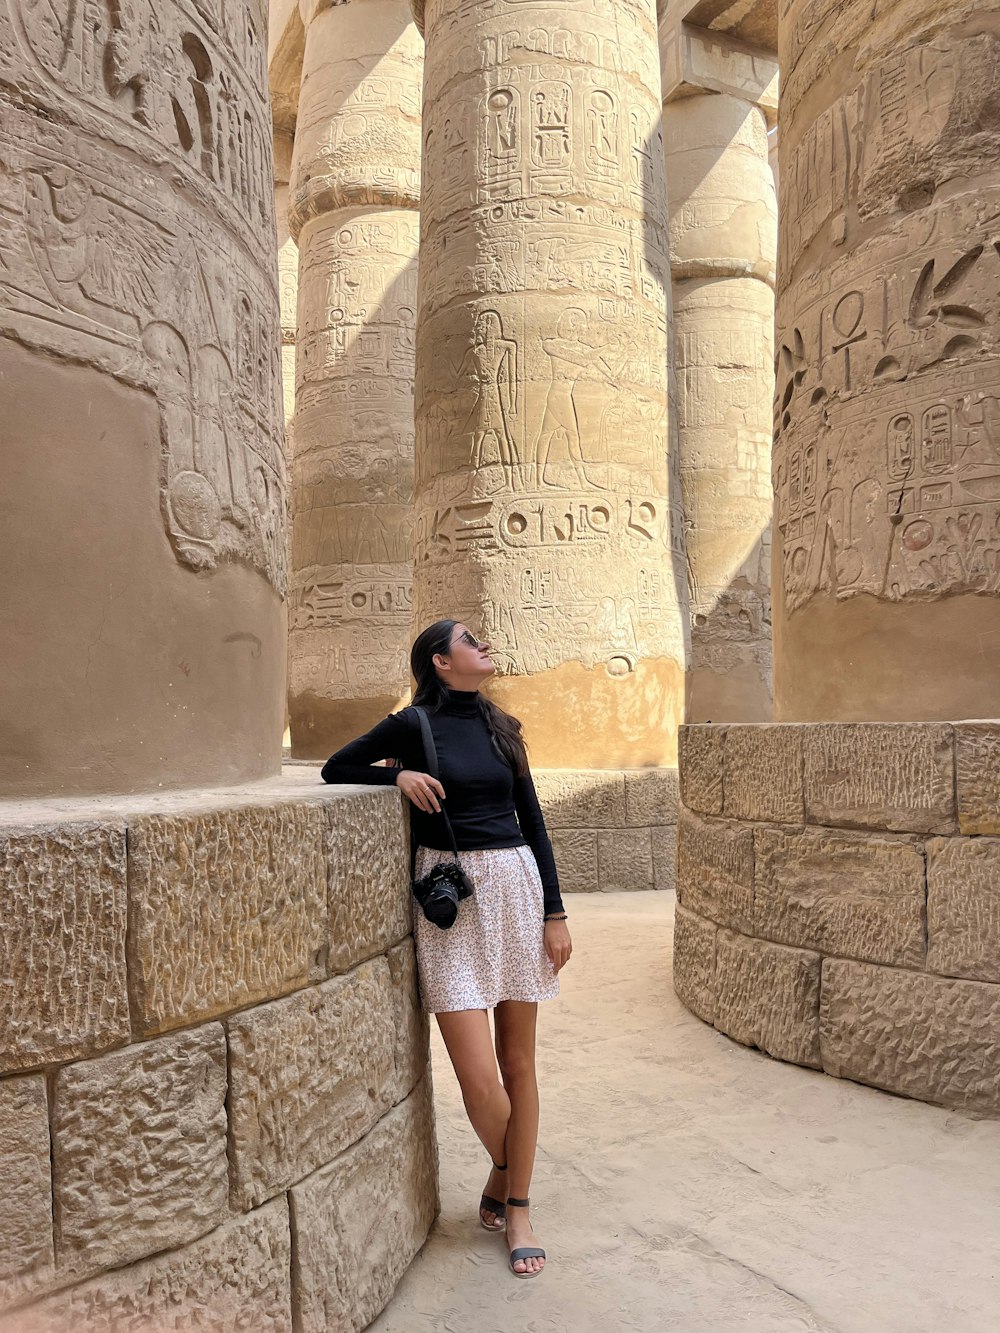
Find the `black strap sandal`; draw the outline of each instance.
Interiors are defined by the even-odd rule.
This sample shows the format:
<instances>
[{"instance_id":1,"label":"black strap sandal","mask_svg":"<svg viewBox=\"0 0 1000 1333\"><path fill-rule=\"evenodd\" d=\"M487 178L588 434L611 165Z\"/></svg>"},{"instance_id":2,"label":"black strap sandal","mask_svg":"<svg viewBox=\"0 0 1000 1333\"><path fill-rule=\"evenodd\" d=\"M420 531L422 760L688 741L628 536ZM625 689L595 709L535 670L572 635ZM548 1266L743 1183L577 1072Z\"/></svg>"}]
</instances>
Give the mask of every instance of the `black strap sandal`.
<instances>
[{"instance_id":1,"label":"black strap sandal","mask_svg":"<svg viewBox=\"0 0 1000 1333\"><path fill-rule=\"evenodd\" d=\"M537 1269L533 1271L517 1272L514 1268L515 1262L533 1258L547 1258L545 1250L538 1247L518 1247L509 1253L509 1267L516 1278L532 1278L538 1276L542 1269ZM509 1197L507 1201L507 1207L529 1207L530 1199L517 1199Z\"/></svg>"},{"instance_id":2,"label":"black strap sandal","mask_svg":"<svg viewBox=\"0 0 1000 1333\"><path fill-rule=\"evenodd\" d=\"M484 1193L481 1198L479 1219L481 1227L490 1232L496 1232L505 1230L506 1224L506 1203L496 1199ZM496 1223L490 1224L484 1220L482 1214L484 1210L493 1212L498 1219ZM507 1164L500 1165L493 1162L494 1169L501 1171L507 1171Z\"/></svg>"}]
</instances>

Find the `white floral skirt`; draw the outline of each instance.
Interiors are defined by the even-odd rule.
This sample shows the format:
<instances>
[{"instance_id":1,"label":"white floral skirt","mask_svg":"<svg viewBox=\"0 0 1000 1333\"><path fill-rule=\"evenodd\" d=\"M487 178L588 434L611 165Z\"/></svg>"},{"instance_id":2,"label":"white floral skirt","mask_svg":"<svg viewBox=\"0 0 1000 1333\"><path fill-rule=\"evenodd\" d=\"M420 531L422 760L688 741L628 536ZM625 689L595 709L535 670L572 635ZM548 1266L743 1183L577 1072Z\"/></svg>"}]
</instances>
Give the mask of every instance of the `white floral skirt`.
<instances>
[{"instance_id":1,"label":"white floral skirt","mask_svg":"<svg viewBox=\"0 0 1000 1333\"><path fill-rule=\"evenodd\" d=\"M457 919L446 931L429 922L414 899L415 938L423 1006L430 1013L491 1009L504 1000L535 1002L557 997L560 983L544 950L544 895L534 855L527 846L460 852L460 864L474 885L474 895L459 903ZM418 847L415 875L422 878L437 861L454 859L451 853Z\"/></svg>"}]
</instances>

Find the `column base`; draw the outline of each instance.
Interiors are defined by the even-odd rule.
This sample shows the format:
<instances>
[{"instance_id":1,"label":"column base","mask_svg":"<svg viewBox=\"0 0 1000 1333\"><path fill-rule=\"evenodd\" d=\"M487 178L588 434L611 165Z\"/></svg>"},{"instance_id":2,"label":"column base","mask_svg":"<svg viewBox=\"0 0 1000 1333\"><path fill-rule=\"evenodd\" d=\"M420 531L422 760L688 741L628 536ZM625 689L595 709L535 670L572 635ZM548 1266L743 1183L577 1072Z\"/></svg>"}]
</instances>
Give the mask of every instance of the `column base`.
<instances>
[{"instance_id":1,"label":"column base","mask_svg":"<svg viewBox=\"0 0 1000 1333\"><path fill-rule=\"evenodd\" d=\"M991 1116L1000 1116L1000 869L1000 721L948 723L842 723L688 726L681 731L674 987L691 1012L734 1039L776 1057L913 1098Z\"/></svg>"},{"instance_id":2,"label":"column base","mask_svg":"<svg viewBox=\"0 0 1000 1333\"><path fill-rule=\"evenodd\" d=\"M562 892L636 891L674 888L678 781L677 768L658 767L616 770L566 769L533 769L533 777L553 846Z\"/></svg>"},{"instance_id":3,"label":"column base","mask_svg":"<svg viewBox=\"0 0 1000 1333\"><path fill-rule=\"evenodd\" d=\"M418 1000L405 828L398 791L345 792L319 785L315 771L298 765L278 779L237 788L113 799L0 803L0 1032L0 1176L19 1205L0 1216L0 1331L42 1333L72 1327L91 1333L137 1319L146 1328L186 1325L291 1328L293 1306L302 1330L365 1326L379 1314L428 1232L438 1205L425 1017ZM358 1214L381 1219L359 1253Z\"/></svg>"}]
</instances>

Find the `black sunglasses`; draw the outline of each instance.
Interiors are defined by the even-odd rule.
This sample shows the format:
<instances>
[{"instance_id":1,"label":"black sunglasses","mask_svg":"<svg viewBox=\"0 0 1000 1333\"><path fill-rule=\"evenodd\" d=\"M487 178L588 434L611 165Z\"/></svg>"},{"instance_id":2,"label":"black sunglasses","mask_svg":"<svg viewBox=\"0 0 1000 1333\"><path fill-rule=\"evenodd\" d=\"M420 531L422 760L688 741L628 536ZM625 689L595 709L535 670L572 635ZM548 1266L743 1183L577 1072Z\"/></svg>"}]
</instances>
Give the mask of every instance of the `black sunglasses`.
<instances>
[{"instance_id":1,"label":"black sunglasses","mask_svg":"<svg viewBox=\"0 0 1000 1333\"><path fill-rule=\"evenodd\" d=\"M465 629L452 643L462 642L473 648L478 649L486 646L479 640L469 631Z\"/></svg>"}]
</instances>

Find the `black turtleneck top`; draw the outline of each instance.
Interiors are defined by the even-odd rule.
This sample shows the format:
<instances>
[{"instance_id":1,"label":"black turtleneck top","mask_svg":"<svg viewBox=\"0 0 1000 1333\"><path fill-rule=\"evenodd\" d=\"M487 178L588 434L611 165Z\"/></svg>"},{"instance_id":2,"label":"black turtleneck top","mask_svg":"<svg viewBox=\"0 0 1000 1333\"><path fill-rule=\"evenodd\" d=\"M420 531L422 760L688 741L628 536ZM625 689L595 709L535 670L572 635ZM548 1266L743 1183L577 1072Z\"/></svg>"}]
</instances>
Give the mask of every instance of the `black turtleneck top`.
<instances>
[{"instance_id":1,"label":"black turtleneck top","mask_svg":"<svg viewBox=\"0 0 1000 1333\"><path fill-rule=\"evenodd\" d=\"M439 710L428 714L456 845L460 851L529 846L536 859L544 892L545 915L563 911L552 848L530 773L518 778L494 746L480 711L478 693L449 690L448 702ZM395 785L399 769L373 766L380 760L398 759L406 770L428 771L416 715L408 708L385 718L366 734L344 746L328 760L321 771L324 782L342 784ZM411 826L416 844L437 850L451 850L443 817L421 811L410 804Z\"/></svg>"}]
</instances>

